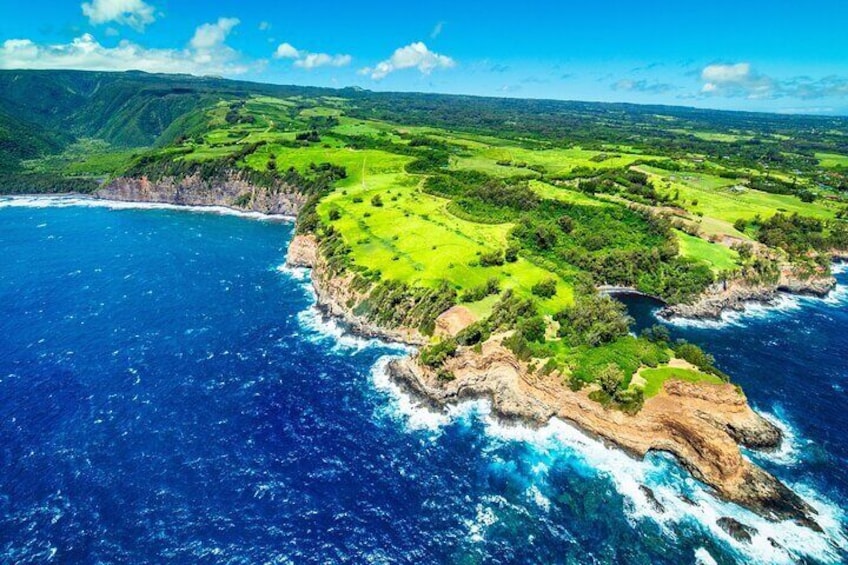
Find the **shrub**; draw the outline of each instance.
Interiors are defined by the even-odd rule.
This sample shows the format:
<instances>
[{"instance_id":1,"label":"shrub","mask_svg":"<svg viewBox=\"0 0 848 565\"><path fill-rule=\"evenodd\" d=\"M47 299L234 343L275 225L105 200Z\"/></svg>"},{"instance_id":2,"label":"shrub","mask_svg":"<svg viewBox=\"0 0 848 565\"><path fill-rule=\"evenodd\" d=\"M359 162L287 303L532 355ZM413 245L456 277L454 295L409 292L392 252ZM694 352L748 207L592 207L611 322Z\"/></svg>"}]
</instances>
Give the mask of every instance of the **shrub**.
<instances>
[{"instance_id":1,"label":"shrub","mask_svg":"<svg viewBox=\"0 0 848 565\"><path fill-rule=\"evenodd\" d=\"M483 342L489 337L490 333L488 325L486 322L481 320L473 323L457 334L456 339L457 343L464 346L472 346Z\"/></svg>"},{"instance_id":2,"label":"shrub","mask_svg":"<svg viewBox=\"0 0 848 565\"><path fill-rule=\"evenodd\" d=\"M329 212L328 216L330 221L335 221L341 218L341 211L337 208L332 208Z\"/></svg>"},{"instance_id":3,"label":"shrub","mask_svg":"<svg viewBox=\"0 0 848 565\"><path fill-rule=\"evenodd\" d=\"M372 206L377 207L381 207L383 206L383 202L379 194L376 195L375 195L371 198L371 202Z\"/></svg>"},{"instance_id":4,"label":"shrub","mask_svg":"<svg viewBox=\"0 0 848 565\"><path fill-rule=\"evenodd\" d=\"M447 359L455 354L457 349L457 344L456 340L452 338L448 338L436 344L423 348L420 352L419 360L423 364L432 368L440 367Z\"/></svg>"},{"instance_id":5,"label":"shrub","mask_svg":"<svg viewBox=\"0 0 848 565\"><path fill-rule=\"evenodd\" d=\"M530 318L526 318L519 321L517 327L517 332L521 334L528 342L538 342L540 343L545 341L545 335L546 325L544 319L540 316L535 316Z\"/></svg>"},{"instance_id":6,"label":"shrub","mask_svg":"<svg viewBox=\"0 0 848 565\"><path fill-rule=\"evenodd\" d=\"M504 258L507 263L513 263L517 261L519 251L519 247L511 243L506 249L504 254Z\"/></svg>"},{"instance_id":7,"label":"shrub","mask_svg":"<svg viewBox=\"0 0 848 565\"><path fill-rule=\"evenodd\" d=\"M660 324L656 324L649 328L645 328L641 333L641 336L653 343L665 344L670 341L670 333L667 327Z\"/></svg>"},{"instance_id":8,"label":"shrub","mask_svg":"<svg viewBox=\"0 0 848 565\"><path fill-rule=\"evenodd\" d=\"M557 290L556 279L550 278L533 285L531 289L532 294L547 299L552 297L556 294Z\"/></svg>"},{"instance_id":9,"label":"shrub","mask_svg":"<svg viewBox=\"0 0 848 565\"><path fill-rule=\"evenodd\" d=\"M601 369L595 378L596 381L604 392L611 397L613 397L619 389L624 380L624 374L620 367L613 363L610 363Z\"/></svg>"},{"instance_id":10,"label":"shrub","mask_svg":"<svg viewBox=\"0 0 848 565\"><path fill-rule=\"evenodd\" d=\"M484 253L480 256L479 264L484 267L493 266L500 266L504 264L504 254L499 250L490 252Z\"/></svg>"},{"instance_id":11,"label":"shrub","mask_svg":"<svg viewBox=\"0 0 848 565\"><path fill-rule=\"evenodd\" d=\"M566 234L570 234L574 228L574 223L571 217L567 216L562 216L556 221L562 231Z\"/></svg>"},{"instance_id":12,"label":"shrub","mask_svg":"<svg viewBox=\"0 0 848 565\"><path fill-rule=\"evenodd\" d=\"M496 277L491 277L482 285L469 289L461 296L460 301L466 303L479 301L486 297L500 292L500 280Z\"/></svg>"}]
</instances>

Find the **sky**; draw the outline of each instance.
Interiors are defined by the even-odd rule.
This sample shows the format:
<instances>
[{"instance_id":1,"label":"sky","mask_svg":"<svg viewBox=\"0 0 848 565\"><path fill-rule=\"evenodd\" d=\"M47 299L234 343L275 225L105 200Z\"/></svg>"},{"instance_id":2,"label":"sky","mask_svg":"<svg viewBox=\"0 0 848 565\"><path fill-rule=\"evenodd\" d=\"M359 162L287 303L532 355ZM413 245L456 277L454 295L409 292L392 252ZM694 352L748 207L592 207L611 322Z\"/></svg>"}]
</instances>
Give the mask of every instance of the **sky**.
<instances>
[{"instance_id":1,"label":"sky","mask_svg":"<svg viewBox=\"0 0 848 565\"><path fill-rule=\"evenodd\" d=\"M386 1L217 0L7 0L0 3L0 68L66 68L96 70L137 70L219 76L270 83L338 87L353 86L382 91L413 91L512 97L679 105L736 110L848 115L848 0L701 0L608 0L601 2L540 0L467 2L461 0L418 2Z\"/></svg>"}]
</instances>

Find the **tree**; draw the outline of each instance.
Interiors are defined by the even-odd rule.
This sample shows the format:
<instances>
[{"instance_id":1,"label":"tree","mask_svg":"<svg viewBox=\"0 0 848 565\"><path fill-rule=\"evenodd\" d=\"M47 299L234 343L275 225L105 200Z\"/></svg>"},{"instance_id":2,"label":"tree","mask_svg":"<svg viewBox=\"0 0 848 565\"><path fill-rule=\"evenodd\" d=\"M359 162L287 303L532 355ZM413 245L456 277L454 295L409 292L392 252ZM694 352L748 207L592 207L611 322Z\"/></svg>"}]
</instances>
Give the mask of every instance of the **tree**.
<instances>
[{"instance_id":1,"label":"tree","mask_svg":"<svg viewBox=\"0 0 848 565\"><path fill-rule=\"evenodd\" d=\"M556 280L552 278L541 281L531 288L531 293L542 298L551 298L557 293Z\"/></svg>"},{"instance_id":2,"label":"tree","mask_svg":"<svg viewBox=\"0 0 848 565\"><path fill-rule=\"evenodd\" d=\"M371 198L371 202L372 206L377 207L381 207L383 206L383 202L380 195L378 194L376 195L375 195Z\"/></svg>"},{"instance_id":3,"label":"tree","mask_svg":"<svg viewBox=\"0 0 848 565\"><path fill-rule=\"evenodd\" d=\"M653 343L668 343L670 340L670 333L667 327L660 324L656 324L649 328L645 328L640 335Z\"/></svg>"},{"instance_id":4,"label":"tree","mask_svg":"<svg viewBox=\"0 0 848 565\"><path fill-rule=\"evenodd\" d=\"M596 377L596 381L604 392L611 397L614 397L624 380L624 374L620 367L613 363L610 363L601 369Z\"/></svg>"},{"instance_id":5,"label":"tree","mask_svg":"<svg viewBox=\"0 0 848 565\"><path fill-rule=\"evenodd\" d=\"M579 299L570 307L557 314L555 318L560 324L559 334L573 345L584 345L595 346L610 342L627 334L633 320L626 313L626 308L622 303L607 296L593 294Z\"/></svg>"},{"instance_id":6,"label":"tree","mask_svg":"<svg viewBox=\"0 0 848 565\"><path fill-rule=\"evenodd\" d=\"M526 318L519 321L517 329L520 334L529 342L544 342L546 326L544 319L540 316L535 316L530 318Z\"/></svg>"}]
</instances>

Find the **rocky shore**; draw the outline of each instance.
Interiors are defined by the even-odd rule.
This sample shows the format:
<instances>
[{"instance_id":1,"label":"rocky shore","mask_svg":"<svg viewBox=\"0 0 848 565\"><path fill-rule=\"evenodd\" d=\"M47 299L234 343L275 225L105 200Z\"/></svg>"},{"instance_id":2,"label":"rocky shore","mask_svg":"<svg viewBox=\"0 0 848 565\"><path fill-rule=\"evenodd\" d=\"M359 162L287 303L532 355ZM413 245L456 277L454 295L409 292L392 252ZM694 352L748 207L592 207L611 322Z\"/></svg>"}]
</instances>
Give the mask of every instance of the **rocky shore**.
<instances>
[{"instance_id":1,"label":"rocky shore","mask_svg":"<svg viewBox=\"0 0 848 565\"><path fill-rule=\"evenodd\" d=\"M780 431L750 408L742 392L733 385L694 384L670 380L659 394L647 400L641 411L632 416L603 406L588 397L588 391L571 392L557 372L547 375L532 371L499 342L503 336L495 336L484 344L480 352L464 347L445 366L456 377L448 382L417 362L415 355L393 360L388 367L391 376L402 388L435 409L466 400L483 398L491 401L494 412L504 420L539 426L557 417L640 458L652 450L672 453L696 478L713 488L720 497L746 507L772 520L792 520L817 530L815 510L774 477L745 458L739 446L760 449L776 449L782 440ZM352 309L363 297L351 288L345 277L328 277L314 236L298 235L291 241L287 261L290 266L313 268L312 278L320 307L325 313L341 318L357 333L415 345L426 343L426 338L414 330L384 330L357 317Z\"/></svg>"},{"instance_id":2,"label":"rocky shore","mask_svg":"<svg viewBox=\"0 0 848 565\"><path fill-rule=\"evenodd\" d=\"M450 381L440 380L435 373L417 363L414 354L391 362L388 368L393 379L408 392L437 410L464 400L483 398L491 401L494 412L503 419L540 427L555 416L640 458L652 450L670 452L698 479L713 488L718 495L774 520L793 520L817 530L814 510L774 477L744 458L739 445L759 449L777 448L783 438L777 428L750 409L743 394L733 385L708 385L669 381L658 395L647 400L642 410L633 416L605 408L588 397L588 391L572 392L557 373L542 375L531 371L494 337L484 344L480 353L462 347L457 356L449 360L447 367L457 378ZM295 189L273 191L252 187L237 177L211 184L192 177L180 180L167 179L153 183L145 179L117 179L99 191L96 197L117 200L219 206L264 213L296 215L305 198ZM415 329L384 329L356 315L353 309L366 297L354 289L349 277L330 277L314 235L296 235L290 244L286 260L290 266L310 268L318 306L328 316L339 318L356 334L411 345L425 345L429 340ZM769 287L741 287L715 288L696 304L666 308L666 314L694 317L717 317L725 310L745 307L744 302L773 300L779 291L825 295L835 283L830 279L797 280L781 277L780 284Z\"/></svg>"},{"instance_id":3,"label":"rocky shore","mask_svg":"<svg viewBox=\"0 0 848 565\"><path fill-rule=\"evenodd\" d=\"M661 309L658 314L666 319L675 318L718 320L724 312L743 311L749 303L773 304L779 298L780 293L824 297L836 286L836 279L829 275L802 277L797 275L790 269L784 269L776 283L770 284L750 284L744 281L730 281L726 284L717 283L708 288L694 303L669 305Z\"/></svg>"},{"instance_id":4,"label":"rocky shore","mask_svg":"<svg viewBox=\"0 0 848 565\"><path fill-rule=\"evenodd\" d=\"M205 180L198 175L181 178L168 177L151 182L146 177L138 178L121 177L111 181L96 192L95 197L111 200L139 202L151 202L183 205L228 207L243 211L249 211L269 214L295 216L307 199L296 187L285 185L269 188L252 185L236 173L230 173L225 179Z\"/></svg>"}]
</instances>

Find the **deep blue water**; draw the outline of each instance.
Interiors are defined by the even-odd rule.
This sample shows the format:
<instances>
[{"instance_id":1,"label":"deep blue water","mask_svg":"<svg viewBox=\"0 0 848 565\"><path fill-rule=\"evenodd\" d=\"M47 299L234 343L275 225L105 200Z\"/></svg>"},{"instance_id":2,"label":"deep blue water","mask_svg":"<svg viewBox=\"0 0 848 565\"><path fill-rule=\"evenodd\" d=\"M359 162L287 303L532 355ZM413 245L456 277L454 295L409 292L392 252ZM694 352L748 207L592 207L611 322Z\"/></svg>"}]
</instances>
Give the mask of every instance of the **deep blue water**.
<instances>
[{"instance_id":1,"label":"deep blue water","mask_svg":"<svg viewBox=\"0 0 848 565\"><path fill-rule=\"evenodd\" d=\"M814 561L837 562L845 558L844 513L848 492L848 400L848 308L845 301L804 301L802 307L713 329L675 327L675 332L707 347L744 388L756 406L780 419L792 436L785 450L761 460L774 472L797 487L821 510L825 536L788 524L773 525L715 499L668 458L657 455L639 463L558 422L538 431L505 427L490 419L483 403L467 405L443 416L414 407L387 383L380 364L399 350L346 336L316 316L303 272L280 270L292 229L289 224L182 211L49 206L57 201L35 199L0 205L0 562L167 562L203 563L310 562L607 563L780 562L808 553ZM715 526L715 518L730 514L761 529L752 546L733 542ZM650 485L666 509L661 514L647 502L638 485ZM643 323L652 323L647 302L635 301ZM775 549L766 538L775 537L788 551ZM696 500L697 508L680 500L681 492Z\"/></svg>"}]
</instances>

